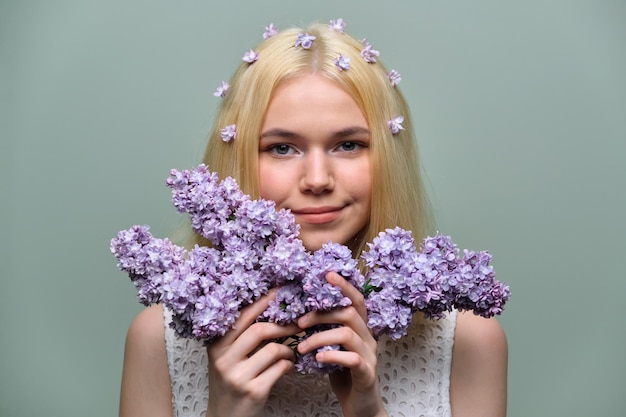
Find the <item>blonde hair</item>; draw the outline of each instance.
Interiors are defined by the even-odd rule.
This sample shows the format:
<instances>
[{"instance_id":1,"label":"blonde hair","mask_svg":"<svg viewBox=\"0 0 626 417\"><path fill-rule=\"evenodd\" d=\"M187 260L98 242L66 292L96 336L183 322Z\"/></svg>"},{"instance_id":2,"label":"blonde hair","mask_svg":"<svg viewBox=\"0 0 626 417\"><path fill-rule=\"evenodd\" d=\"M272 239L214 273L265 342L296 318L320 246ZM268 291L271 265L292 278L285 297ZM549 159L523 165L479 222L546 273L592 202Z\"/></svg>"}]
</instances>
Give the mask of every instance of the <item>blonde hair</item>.
<instances>
[{"instance_id":1,"label":"blonde hair","mask_svg":"<svg viewBox=\"0 0 626 417\"><path fill-rule=\"evenodd\" d=\"M229 82L231 86L216 116L204 156L203 162L222 177L230 176L236 179L242 190L254 198L259 198L258 161L258 142L266 109L278 85L285 80L303 74L319 74L336 82L352 96L367 120L371 135L370 144L372 189L370 222L351 242L339 242L348 244L356 255L381 231L398 226L411 231L417 243L430 231L430 209L423 182L416 142L406 101L400 91L390 83L386 69L381 62L368 63L359 55L364 45L352 36L334 31L324 24L314 24L305 29L294 28L282 31L261 43L256 49L260 59L252 64L242 63ZM307 33L316 37L310 49L294 47L298 33ZM236 138L227 144L221 139L220 128L236 123ZM393 136L386 122L398 115L404 116L403 130ZM340 54L351 59L348 71L339 71L334 61ZM194 236L191 243L207 244L201 236Z\"/></svg>"}]
</instances>

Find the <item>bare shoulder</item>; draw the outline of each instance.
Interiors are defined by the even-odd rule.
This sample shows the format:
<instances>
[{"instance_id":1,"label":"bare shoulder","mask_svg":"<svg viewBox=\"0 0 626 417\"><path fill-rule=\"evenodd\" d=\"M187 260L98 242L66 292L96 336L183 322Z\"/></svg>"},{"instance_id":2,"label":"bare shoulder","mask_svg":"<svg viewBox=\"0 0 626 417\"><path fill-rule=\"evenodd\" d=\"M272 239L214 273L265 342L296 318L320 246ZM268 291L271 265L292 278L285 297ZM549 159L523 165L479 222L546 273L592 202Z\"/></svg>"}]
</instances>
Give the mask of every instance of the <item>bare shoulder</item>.
<instances>
[{"instance_id":1,"label":"bare shoulder","mask_svg":"<svg viewBox=\"0 0 626 417\"><path fill-rule=\"evenodd\" d=\"M453 352L450 384L450 395L453 417L472 416L506 416L506 411L508 346L505 333L498 321L494 318L488 319L477 316L470 312L458 313Z\"/></svg>"},{"instance_id":2,"label":"bare shoulder","mask_svg":"<svg viewBox=\"0 0 626 417\"><path fill-rule=\"evenodd\" d=\"M465 312L457 314L457 323L455 333L455 349L466 351L475 351L474 354L487 354L490 356L493 354L504 353L508 350L505 332L500 324L495 318L487 319L477 316L470 312Z\"/></svg>"},{"instance_id":3,"label":"bare shoulder","mask_svg":"<svg viewBox=\"0 0 626 417\"><path fill-rule=\"evenodd\" d=\"M154 305L143 310L135 317L128 330L126 338L120 402L120 416L172 416L171 400L171 392L165 344L165 337L163 311L161 305Z\"/></svg>"},{"instance_id":4,"label":"bare shoulder","mask_svg":"<svg viewBox=\"0 0 626 417\"><path fill-rule=\"evenodd\" d=\"M126 347L133 349L139 348L143 350L149 350L160 351L162 346L164 354L165 344L164 336L165 338L163 310L161 305L153 305L142 310L133 320L127 332Z\"/></svg>"}]
</instances>

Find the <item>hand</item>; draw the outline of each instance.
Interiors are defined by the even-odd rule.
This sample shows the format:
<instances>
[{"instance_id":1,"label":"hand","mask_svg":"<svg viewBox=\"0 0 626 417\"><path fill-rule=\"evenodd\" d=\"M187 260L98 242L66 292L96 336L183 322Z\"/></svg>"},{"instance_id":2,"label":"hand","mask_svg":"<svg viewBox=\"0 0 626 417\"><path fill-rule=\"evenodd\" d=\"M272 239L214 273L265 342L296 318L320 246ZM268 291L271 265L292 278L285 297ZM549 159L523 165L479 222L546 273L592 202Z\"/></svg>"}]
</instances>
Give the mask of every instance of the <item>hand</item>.
<instances>
[{"instance_id":1,"label":"hand","mask_svg":"<svg viewBox=\"0 0 626 417\"><path fill-rule=\"evenodd\" d=\"M255 322L258 317L267 307L273 293L273 292L243 309L233 329L208 346L209 364L209 401L207 416L215 417L228 416L252 416L263 415L264 407L272 387L278 379L293 369L294 353L288 346L266 341L276 338L290 336L301 331L295 324L283 326L271 323Z\"/></svg>"},{"instance_id":2,"label":"hand","mask_svg":"<svg viewBox=\"0 0 626 417\"><path fill-rule=\"evenodd\" d=\"M337 273L329 272L326 278L329 283L340 288L344 296L349 297L353 305L325 312L310 312L301 317L298 321L299 327L306 328L319 324L341 324L342 326L314 334L298 344L298 350L302 355L323 346L337 344L342 346L344 350L334 351L325 351L317 353L316 358L319 362L340 365L346 369L330 374L331 386L341 405L345 416L387 416L380 393L377 372L377 343L367 325L367 314L363 294Z\"/></svg>"}]
</instances>

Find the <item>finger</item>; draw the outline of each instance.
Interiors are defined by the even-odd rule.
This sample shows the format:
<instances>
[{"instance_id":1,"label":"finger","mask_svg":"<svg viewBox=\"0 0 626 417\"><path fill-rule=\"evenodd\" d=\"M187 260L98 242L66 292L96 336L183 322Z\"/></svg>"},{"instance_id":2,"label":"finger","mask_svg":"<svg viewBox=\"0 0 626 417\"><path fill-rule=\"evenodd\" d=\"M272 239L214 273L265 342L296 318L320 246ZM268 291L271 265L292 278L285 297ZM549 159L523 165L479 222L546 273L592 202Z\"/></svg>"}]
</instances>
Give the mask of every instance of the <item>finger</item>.
<instances>
[{"instance_id":1,"label":"finger","mask_svg":"<svg viewBox=\"0 0 626 417\"><path fill-rule=\"evenodd\" d=\"M357 309L363 320L367 322L367 309L366 311L364 296L357 288L336 272L329 272L326 276L327 282L334 286L339 287L343 295L351 300L353 307Z\"/></svg>"},{"instance_id":2,"label":"finger","mask_svg":"<svg viewBox=\"0 0 626 417\"><path fill-rule=\"evenodd\" d=\"M286 360L293 363L295 360L295 355L293 351L290 347L274 342L272 342L265 345L254 353L249 359L241 363L245 373L244 377L248 380L256 378L267 372L271 374L277 370L273 368L276 363L282 361Z\"/></svg>"},{"instance_id":3,"label":"finger","mask_svg":"<svg viewBox=\"0 0 626 417\"><path fill-rule=\"evenodd\" d=\"M334 364L351 370L352 374L363 375L369 375L368 371L370 368L362 357L355 352L336 350L319 351L316 355L316 360L321 363Z\"/></svg>"},{"instance_id":4,"label":"finger","mask_svg":"<svg viewBox=\"0 0 626 417\"><path fill-rule=\"evenodd\" d=\"M352 306L350 306L329 311L315 311L307 313L298 319L297 324L302 328L309 328L316 325L323 324L339 324L350 328L362 338L371 338L371 332L360 313Z\"/></svg>"},{"instance_id":5,"label":"finger","mask_svg":"<svg viewBox=\"0 0 626 417\"><path fill-rule=\"evenodd\" d=\"M231 353L239 357L246 357L255 353L265 342L281 338L292 336L302 331L296 324L280 325L272 323L262 322L252 324L246 331L244 331L240 336L231 346Z\"/></svg>"},{"instance_id":6,"label":"finger","mask_svg":"<svg viewBox=\"0 0 626 417\"><path fill-rule=\"evenodd\" d=\"M368 362L354 352L344 351L323 351L316 354L316 360L321 363L334 364L339 365L345 369L336 371L329 377L334 390L345 390L347 386L352 390L365 393L371 388L376 386L377 381L376 362Z\"/></svg>"},{"instance_id":7,"label":"finger","mask_svg":"<svg viewBox=\"0 0 626 417\"><path fill-rule=\"evenodd\" d=\"M211 365L221 373L230 373L235 372L235 381L248 381L259 374L263 368L268 367L271 363L271 356L266 353L260 356L255 355L264 349L268 340L290 336L302 331L294 324L283 326L271 323L261 322L254 324L244 331L232 344L218 346L214 343L207 347ZM293 360L293 351L285 345L280 355L276 355L274 360L285 358ZM254 369L246 369L250 364L254 365ZM250 358L256 356L255 361L249 362ZM283 346L276 343L272 343L277 346Z\"/></svg>"},{"instance_id":8,"label":"finger","mask_svg":"<svg viewBox=\"0 0 626 417\"><path fill-rule=\"evenodd\" d=\"M312 334L304 340L299 343L298 350L302 355L324 346L337 345L341 345L345 351L351 351L368 360L375 360L377 349L376 341L368 334L366 338L363 338L349 327L343 326Z\"/></svg>"},{"instance_id":9,"label":"finger","mask_svg":"<svg viewBox=\"0 0 626 417\"><path fill-rule=\"evenodd\" d=\"M243 308L240 312L240 316L235 322L232 329L215 342L223 345L231 345L251 324L255 322L262 312L266 310L271 300L275 298L275 290L271 290L268 294L261 297L251 304Z\"/></svg>"},{"instance_id":10,"label":"finger","mask_svg":"<svg viewBox=\"0 0 626 417\"><path fill-rule=\"evenodd\" d=\"M273 363L268 367L264 371L251 381L251 386L256 387L257 393L257 398L261 397L266 397L269 393L270 390L280 378L290 372L294 367L293 359L282 359Z\"/></svg>"}]
</instances>

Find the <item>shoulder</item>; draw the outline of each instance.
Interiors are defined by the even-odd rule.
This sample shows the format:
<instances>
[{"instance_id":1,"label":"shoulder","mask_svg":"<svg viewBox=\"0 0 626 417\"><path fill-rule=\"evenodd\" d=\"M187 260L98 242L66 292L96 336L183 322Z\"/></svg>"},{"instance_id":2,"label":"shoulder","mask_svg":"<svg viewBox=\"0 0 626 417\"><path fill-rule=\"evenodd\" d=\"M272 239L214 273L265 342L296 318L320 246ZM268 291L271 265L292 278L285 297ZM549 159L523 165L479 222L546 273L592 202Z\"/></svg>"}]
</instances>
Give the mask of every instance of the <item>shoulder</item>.
<instances>
[{"instance_id":1,"label":"shoulder","mask_svg":"<svg viewBox=\"0 0 626 417\"><path fill-rule=\"evenodd\" d=\"M451 404L454 417L478 415L483 416L504 416L506 412L508 346L505 333L498 321L494 318L488 319L477 316L470 312L465 312L457 314L457 321L451 368L450 389Z\"/></svg>"},{"instance_id":2,"label":"shoulder","mask_svg":"<svg viewBox=\"0 0 626 417\"><path fill-rule=\"evenodd\" d=\"M126 338L126 348L160 351L162 346L164 353L165 345L165 335L163 310L161 305L153 305L142 310L134 319L129 327Z\"/></svg>"},{"instance_id":3,"label":"shoulder","mask_svg":"<svg viewBox=\"0 0 626 417\"><path fill-rule=\"evenodd\" d=\"M120 416L171 416L171 392L165 342L165 332L162 306L154 305L141 311L132 322L127 332L124 357L120 403Z\"/></svg>"},{"instance_id":4,"label":"shoulder","mask_svg":"<svg viewBox=\"0 0 626 417\"><path fill-rule=\"evenodd\" d=\"M508 347L505 333L501 325L495 318L487 319L477 316L470 312L461 312L457 314L457 321L455 333L455 346L454 350L460 353L480 354L492 357L493 354L506 354Z\"/></svg>"}]
</instances>

